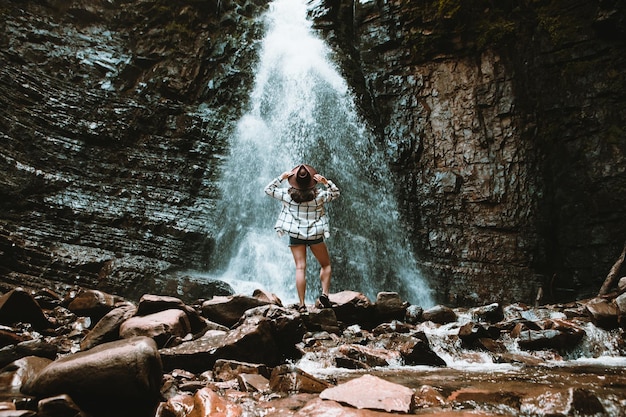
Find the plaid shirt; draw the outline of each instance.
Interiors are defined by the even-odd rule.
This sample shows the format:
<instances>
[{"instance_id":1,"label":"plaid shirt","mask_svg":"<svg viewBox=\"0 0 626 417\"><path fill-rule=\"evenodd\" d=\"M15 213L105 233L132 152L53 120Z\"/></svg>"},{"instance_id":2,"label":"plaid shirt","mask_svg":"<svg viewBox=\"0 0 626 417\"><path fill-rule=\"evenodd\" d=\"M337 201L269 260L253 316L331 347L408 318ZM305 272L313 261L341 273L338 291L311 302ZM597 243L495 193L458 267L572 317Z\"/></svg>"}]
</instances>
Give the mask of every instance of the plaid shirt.
<instances>
[{"instance_id":1,"label":"plaid shirt","mask_svg":"<svg viewBox=\"0 0 626 417\"><path fill-rule=\"evenodd\" d=\"M286 233L292 237L305 240L314 240L323 237L329 237L329 221L324 209L324 204L335 199L340 196L340 191L332 181L328 180L327 189L319 191L315 199L307 202L297 203L292 199L287 189L279 187L282 181L279 176L264 188L265 193L274 198L282 201L282 207L276 223L274 227L280 236Z\"/></svg>"}]
</instances>

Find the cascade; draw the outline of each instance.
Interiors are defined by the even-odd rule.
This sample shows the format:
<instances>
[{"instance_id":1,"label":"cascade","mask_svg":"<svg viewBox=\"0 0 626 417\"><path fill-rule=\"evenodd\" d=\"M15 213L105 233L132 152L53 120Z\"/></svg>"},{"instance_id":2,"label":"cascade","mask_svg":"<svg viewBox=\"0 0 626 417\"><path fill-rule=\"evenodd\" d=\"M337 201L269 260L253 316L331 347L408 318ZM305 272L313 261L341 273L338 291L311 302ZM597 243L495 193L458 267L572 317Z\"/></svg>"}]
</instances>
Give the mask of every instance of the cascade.
<instances>
[{"instance_id":1,"label":"cascade","mask_svg":"<svg viewBox=\"0 0 626 417\"><path fill-rule=\"evenodd\" d=\"M374 135L358 114L350 90L332 60L330 48L315 34L307 17L306 0L274 0L265 15L266 30L248 111L239 121L230 142L230 152L224 161L221 184L222 200L218 210L221 230L216 239L215 267L208 276L230 283L238 293L249 294L258 287L274 293L286 304L297 300L294 275L295 270L286 237L279 238L273 228L281 203L263 194L263 188L274 178L300 163L311 164L323 175L335 182L341 191L341 198L326 205L331 225L331 237L327 240L333 268L331 292L350 290L362 292L374 301L379 291L396 291L410 303L427 307L433 304L427 283L421 276L399 215L393 192L395 179L387 167L383 152L377 146ZM307 272L307 301L315 300L319 293L319 267L309 252Z\"/></svg>"}]
</instances>

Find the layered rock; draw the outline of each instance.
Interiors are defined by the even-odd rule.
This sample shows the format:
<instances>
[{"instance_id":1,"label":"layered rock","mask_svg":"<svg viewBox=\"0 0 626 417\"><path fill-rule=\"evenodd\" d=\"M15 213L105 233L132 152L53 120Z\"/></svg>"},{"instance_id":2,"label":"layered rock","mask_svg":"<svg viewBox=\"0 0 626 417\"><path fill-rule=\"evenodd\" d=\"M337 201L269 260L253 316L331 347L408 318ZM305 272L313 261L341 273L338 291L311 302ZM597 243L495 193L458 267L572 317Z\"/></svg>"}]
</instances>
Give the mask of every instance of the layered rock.
<instances>
[{"instance_id":1,"label":"layered rock","mask_svg":"<svg viewBox=\"0 0 626 417\"><path fill-rule=\"evenodd\" d=\"M624 8L616 2L585 1L564 9L560 2L494 4L485 2L349 1L326 2L314 12L317 24L336 47L365 115L372 123L395 171L398 196L422 268L429 275L441 300L465 304L499 299L531 301L539 292L547 301L595 294L626 239L623 189L626 185L626 152L622 122L625 110L623 93L626 22Z\"/></svg>"}]
</instances>

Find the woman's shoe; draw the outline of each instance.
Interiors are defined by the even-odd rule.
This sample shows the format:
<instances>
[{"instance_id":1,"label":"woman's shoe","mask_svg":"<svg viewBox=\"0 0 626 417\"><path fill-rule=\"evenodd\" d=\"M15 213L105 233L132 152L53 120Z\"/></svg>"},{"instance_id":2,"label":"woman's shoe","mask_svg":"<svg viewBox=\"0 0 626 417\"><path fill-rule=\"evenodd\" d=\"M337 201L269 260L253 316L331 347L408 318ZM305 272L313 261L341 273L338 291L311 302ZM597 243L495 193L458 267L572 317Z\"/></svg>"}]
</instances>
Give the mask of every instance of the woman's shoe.
<instances>
[{"instance_id":1,"label":"woman's shoe","mask_svg":"<svg viewBox=\"0 0 626 417\"><path fill-rule=\"evenodd\" d=\"M299 313L307 313L308 311L306 305L299 305L297 309Z\"/></svg>"},{"instance_id":2,"label":"woman's shoe","mask_svg":"<svg viewBox=\"0 0 626 417\"><path fill-rule=\"evenodd\" d=\"M319 303L321 304L323 308L328 308L332 307L332 305L330 301L328 296L325 294L321 294L318 299Z\"/></svg>"}]
</instances>

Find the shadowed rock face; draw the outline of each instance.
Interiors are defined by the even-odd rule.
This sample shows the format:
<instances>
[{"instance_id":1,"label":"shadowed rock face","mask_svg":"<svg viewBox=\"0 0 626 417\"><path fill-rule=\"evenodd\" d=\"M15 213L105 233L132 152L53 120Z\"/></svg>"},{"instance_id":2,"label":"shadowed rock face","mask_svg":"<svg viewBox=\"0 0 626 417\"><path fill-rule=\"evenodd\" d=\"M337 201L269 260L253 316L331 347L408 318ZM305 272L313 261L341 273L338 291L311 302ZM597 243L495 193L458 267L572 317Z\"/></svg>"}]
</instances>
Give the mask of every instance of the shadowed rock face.
<instances>
[{"instance_id":1,"label":"shadowed rock face","mask_svg":"<svg viewBox=\"0 0 626 417\"><path fill-rule=\"evenodd\" d=\"M443 301L462 303L500 299L532 301L541 286L546 301L596 294L626 240L624 192L626 185L626 145L623 122L626 15L623 5L613 2L585 1L565 10L559 2L499 4L419 1L363 2L333 2L334 7L317 10L317 23L342 55L346 74L353 81L363 109L386 145L407 227L412 231L418 258Z\"/></svg>"},{"instance_id":2,"label":"shadowed rock face","mask_svg":"<svg viewBox=\"0 0 626 417\"><path fill-rule=\"evenodd\" d=\"M166 271L205 267L210 259L216 222L212 210L217 194L215 182L219 175L219 161L226 151L225 140L245 101L259 28L251 18L263 10L266 2L231 4L220 2L170 2L151 1L70 3L42 2L0 2L3 13L0 84L2 112L0 119L1 144L0 203L2 210L0 225L0 268L4 290L23 283L41 287L48 281L80 284L134 297L153 291L175 293L181 282L167 278Z\"/></svg>"},{"instance_id":3,"label":"shadowed rock face","mask_svg":"<svg viewBox=\"0 0 626 417\"><path fill-rule=\"evenodd\" d=\"M366 116L386 149L402 211L423 271L427 274L441 302L462 304L533 299L541 286L547 301L580 297L596 292L626 239L626 151L624 137L624 5L590 1L562 10L547 3L436 10L426 1L388 2L379 8L376 2L326 1L314 13L316 24L340 52L343 68ZM220 222L214 209L221 160L228 151L228 136L247 101L261 28L254 19L268 6L269 1L172 2L140 0L120 2L0 2L3 15L0 43L0 168L0 291L22 284L48 288L51 283L77 284L137 298L145 293L179 294L194 285L177 275L177 271L207 268L217 255L213 253L214 235Z\"/></svg>"}]
</instances>

